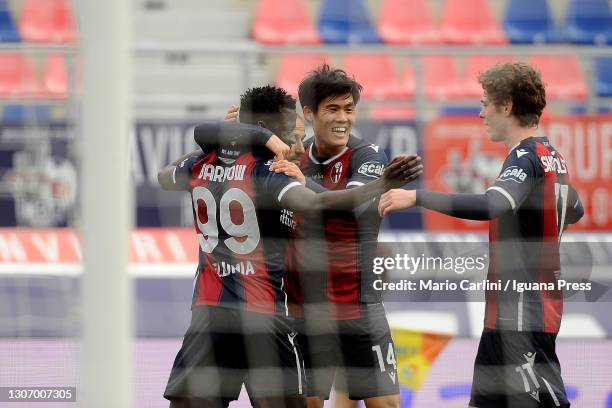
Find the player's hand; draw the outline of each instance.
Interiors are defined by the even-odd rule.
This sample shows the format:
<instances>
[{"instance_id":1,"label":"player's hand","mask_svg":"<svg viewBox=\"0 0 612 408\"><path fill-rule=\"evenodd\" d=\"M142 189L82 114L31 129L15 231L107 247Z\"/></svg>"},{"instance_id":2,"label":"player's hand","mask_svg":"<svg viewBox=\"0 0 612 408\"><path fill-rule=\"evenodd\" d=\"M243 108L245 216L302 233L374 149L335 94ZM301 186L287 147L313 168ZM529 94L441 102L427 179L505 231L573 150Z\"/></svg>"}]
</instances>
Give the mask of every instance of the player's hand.
<instances>
[{"instance_id":1,"label":"player's hand","mask_svg":"<svg viewBox=\"0 0 612 408\"><path fill-rule=\"evenodd\" d=\"M391 212L412 207L416 204L416 190L392 189L382 195L379 202L378 211L380 216L383 217Z\"/></svg>"},{"instance_id":2,"label":"player's hand","mask_svg":"<svg viewBox=\"0 0 612 408\"><path fill-rule=\"evenodd\" d=\"M238 117L238 113L239 109L238 106L232 104L228 109L228 110L224 119L225 122L236 122Z\"/></svg>"},{"instance_id":3,"label":"player's hand","mask_svg":"<svg viewBox=\"0 0 612 408\"><path fill-rule=\"evenodd\" d=\"M416 180L423 173L423 167L421 163L421 157L414 155L406 156L402 155L394 158L384 171L383 178L388 189L400 187L409 182Z\"/></svg>"},{"instance_id":4,"label":"player's hand","mask_svg":"<svg viewBox=\"0 0 612 408\"><path fill-rule=\"evenodd\" d=\"M294 163L284 159L273 162L270 167L270 170L274 171L277 173L283 173L288 176L296 178L302 185L305 185L306 180L305 177L297 165Z\"/></svg>"},{"instance_id":5,"label":"player's hand","mask_svg":"<svg viewBox=\"0 0 612 408\"><path fill-rule=\"evenodd\" d=\"M272 152L275 154L277 160L281 160L286 158L290 156L290 147L285 143L276 135L272 135L268 141L265 146Z\"/></svg>"}]
</instances>

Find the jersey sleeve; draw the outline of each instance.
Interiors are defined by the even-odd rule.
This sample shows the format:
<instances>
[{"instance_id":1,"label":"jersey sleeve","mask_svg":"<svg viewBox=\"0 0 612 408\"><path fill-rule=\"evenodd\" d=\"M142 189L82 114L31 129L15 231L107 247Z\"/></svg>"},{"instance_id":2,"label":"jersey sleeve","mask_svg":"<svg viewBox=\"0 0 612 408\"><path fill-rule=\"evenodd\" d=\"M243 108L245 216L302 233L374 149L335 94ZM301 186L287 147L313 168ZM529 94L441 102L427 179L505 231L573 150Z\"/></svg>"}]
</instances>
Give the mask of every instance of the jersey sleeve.
<instances>
[{"instance_id":1,"label":"jersey sleeve","mask_svg":"<svg viewBox=\"0 0 612 408\"><path fill-rule=\"evenodd\" d=\"M256 173L257 182L260 183L262 190L268 192L268 197L274 202L279 205L283 196L292 188L303 185L299 181L282 173L277 173L269 169L271 161L259 166Z\"/></svg>"},{"instance_id":2,"label":"jersey sleeve","mask_svg":"<svg viewBox=\"0 0 612 408\"><path fill-rule=\"evenodd\" d=\"M195 155L189 157L185 159L174 168L172 176L172 183L180 189L185 190L189 190L189 183L192 177L192 169L195 164L202 159L203 155Z\"/></svg>"},{"instance_id":3,"label":"jersey sleeve","mask_svg":"<svg viewBox=\"0 0 612 408\"><path fill-rule=\"evenodd\" d=\"M509 154L504 163L503 167L493 185L487 189L487 192L495 192L504 196L509 202L513 211L517 211L531 190L539 181L543 176L542 170L537 164L535 152L524 149L515 149Z\"/></svg>"},{"instance_id":4,"label":"jersey sleeve","mask_svg":"<svg viewBox=\"0 0 612 408\"><path fill-rule=\"evenodd\" d=\"M264 146L273 134L270 130L259 126L234 122L229 123L209 122L205 122L195 127L194 132L194 138L197 144L205 151L209 151L217 148L222 145L245 146L256 146L260 147Z\"/></svg>"},{"instance_id":5,"label":"jersey sleeve","mask_svg":"<svg viewBox=\"0 0 612 408\"><path fill-rule=\"evenodd\" d=\"M382 176L388 161L386 154L377 146L373 144L360 149L355 152L351 160L351 176L347 183L347 188L356 187L366 184Z\"/></svg>"}]
</instances>

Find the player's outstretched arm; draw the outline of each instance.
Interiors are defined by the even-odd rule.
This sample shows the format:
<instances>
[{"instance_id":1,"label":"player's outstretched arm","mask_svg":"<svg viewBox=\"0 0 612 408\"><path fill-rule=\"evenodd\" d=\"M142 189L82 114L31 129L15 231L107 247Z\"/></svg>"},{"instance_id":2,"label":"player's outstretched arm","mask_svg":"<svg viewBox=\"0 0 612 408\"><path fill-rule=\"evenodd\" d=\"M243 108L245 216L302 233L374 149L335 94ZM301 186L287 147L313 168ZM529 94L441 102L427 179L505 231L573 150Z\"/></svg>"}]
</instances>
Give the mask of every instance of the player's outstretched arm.
<instances>
[{"instance_id":1,"label":"player's outstretched arm","mask_svg":"<svg viewBox=\"0 0 612 408\"><path fill-rule=\"evenodd\" d=\"M180 157L175 160L171 163L165 166L158 171L157 179L162 189L176 191L183 190L182 186L178 185L175 178L176 170L177 166L182 162L194 156L197 156L203 152L200 150L195 150Z\"/></svg>"},{"instance_id":2,"label":"player's outstretched arm","mask_svg":"<svg viewBox=\"0 0 612 408\"><path fill-rule=\"evenodd\" d=\"M205 151L217 148L221 145L233 142L235 146L266 147L276 155L281 157L290 151L289 146L269 130L260 126L229 121L223 123L211 122L202 123L194 128L194 138L197 144Z\"/></svg>"},{"instance_id":3,"label":"player's outstretched arm","mask_svg":"<svg viewBox=\"0 0 612 408\"><path fill-rule=\"evenodd\" d=\"M352 209L376 197L389 189L403 185L418 178L422 172L421 158L415 155L405 157L399 157L393 160L386 169L382 177L364 185L351 189L323 192L318 194L304 187L296 187L291 189L283 196L281 203L285 208L305 214L312 212L316 212L327 209Z\"/></svg>"},{"instance_id":4,"label":"player's outstretched arm","mask_svg":"<svg viewBox=\"0 0 612 408\"><path fill-rule=\"evenodd\" d=\"M512 211L512 206L506 197L494 190L490 190L483 194L440 193L423 190L392 190L382 195L379 205L379 215L384 216L394 211L410 208L416 205L451 216L458 218L476 220L490 220L498 217L502 214L508 211Z\"/></svg>"}]
</instances>

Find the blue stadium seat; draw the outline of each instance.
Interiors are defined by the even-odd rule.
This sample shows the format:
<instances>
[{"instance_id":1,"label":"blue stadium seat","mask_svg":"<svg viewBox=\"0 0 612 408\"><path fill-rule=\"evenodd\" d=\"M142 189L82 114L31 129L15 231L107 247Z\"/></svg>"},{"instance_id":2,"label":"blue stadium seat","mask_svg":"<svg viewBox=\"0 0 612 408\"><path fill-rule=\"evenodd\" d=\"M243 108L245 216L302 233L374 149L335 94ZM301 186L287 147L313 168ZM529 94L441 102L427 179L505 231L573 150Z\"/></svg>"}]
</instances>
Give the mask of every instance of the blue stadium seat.
<instances>
[{"instance_id":1,"label":"blue stadium seat","mask_svg":"<svg viewBox=\"0 0 612 408\"><path fill-rule=\"evenodd\" d=\"M20 125L29 123L44 124L51 122L51 116L49 106L45 105L24 105L8 104L10 105L5 105L2 117L2 123L5 125Z\"/></svg>"},{"instance_id":2,"label":"blue stadium seat","mask_svg":"<svg viewBox=\"0 0 612 408\"><path fill-rule=\"evenodd\" d=\"M364 0L324 0L318 20L319 31L325 43L336 44L359 43L379 43L381 40L363 1Z\"/></svg>"},{"instance_id":3,"label":"blue stadium seat","mask_svg":"<svg viewBox=\"0 0 612 408\"><path fill-rule=\"evenodd\" d=\"M525 44L528 43L549 43L562 41L562 35L561 31L557 29L549 7L548 0L510 0L507 7L506 15L504 21L504 28L509 39L513 43Z\"/></svg>"},{"instance_id":4,"label":"blue stadium seat","mask_svg":"<svg viewBox=\"0 0 612 408\"><path fill-rule=\"evenodd\" d=\"M0 42L20 42L20 37L18 31L14 22L7 4L6 0L0 0Z\"/></svg>"},{"instance_id":5,"label":"blue stadium seat","mask_svg":"<svg viewBox=\"0 0 612 408\"><path fill-rule=\"evenodd\" d=\"M612 97L612 58L602 58L595 60L596 78L596 92L598 96L603 97Z\"/></svg>"},{"instance_id":6,"label":"blue stadium seat","mask_svg":"<svg viewBox=\"0 0 612 408\"><path fill-rule=\"evenodd\" d=\"M477 118L480 113L481 108L478 106L445 106L440 109L440 116L449 117L470 117Z\"/></svg>"},{"instance_id":7,"label":"blue stadium seat","mask_svg":"<svg viewBox=\"0 0 612 408\"><path fill-rule=\"evenodd\" d=\"M565 34L566 38L571 42L579 44L612 44L612 11L608 0L570 0L566 17Z\"/></svg>"}]
</instances>

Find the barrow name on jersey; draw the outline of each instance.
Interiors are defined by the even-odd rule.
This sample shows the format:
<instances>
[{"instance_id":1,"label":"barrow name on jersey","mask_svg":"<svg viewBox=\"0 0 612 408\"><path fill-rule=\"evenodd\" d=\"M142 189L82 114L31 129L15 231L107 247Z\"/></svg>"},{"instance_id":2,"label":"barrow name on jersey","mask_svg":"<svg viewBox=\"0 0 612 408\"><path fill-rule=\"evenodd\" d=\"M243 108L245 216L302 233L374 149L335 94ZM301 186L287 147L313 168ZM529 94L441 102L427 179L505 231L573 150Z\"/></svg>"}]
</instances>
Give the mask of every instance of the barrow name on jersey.
<instances>
[{"instance_id":1,"label":"barrow name on jersey","mask_svg":"<svg viewBox=\"0 0 612 408\"><path fill-rule=\"evenodd\" d=\"M193 206L194 224L199 244L199 262L194 289L193 306L205 305L226 307L268 314L287 314L284 281L285 274L284 257L288 237L294 226L289 214L280 207L280 200L288 190L301 184L294 179L269 170L270 162L264 153L260 154L236 147L230 149L220 147L186 159L175 169L174 182L191 193Z\"/></svg>"}]
</instances>

